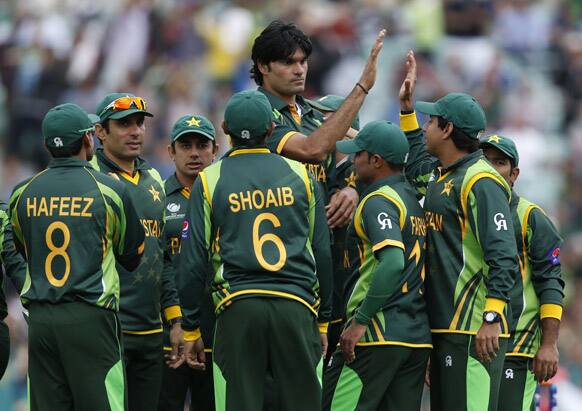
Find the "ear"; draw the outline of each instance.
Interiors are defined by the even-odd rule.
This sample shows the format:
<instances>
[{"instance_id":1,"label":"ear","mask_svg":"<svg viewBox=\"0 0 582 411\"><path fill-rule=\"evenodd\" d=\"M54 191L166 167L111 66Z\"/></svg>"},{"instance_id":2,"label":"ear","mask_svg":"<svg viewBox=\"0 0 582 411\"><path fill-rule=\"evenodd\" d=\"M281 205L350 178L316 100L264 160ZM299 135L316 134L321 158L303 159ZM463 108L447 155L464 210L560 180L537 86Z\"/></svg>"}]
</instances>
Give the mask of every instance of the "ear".
<instances>
[{"instance_id":1,"label":"ear","mask_svg":"<svg viewBox=\"0 0 582 411\"><path fill-rule=\"evenodd\" d=\"M229 135L229 130L227 129L225 121L223 121L222 120L221 127L223 131L226 135Z\"/></svg>"},{"instance_id":2,"label":"ear","mask_svg":"<svg viewBox=\"0 0 582 411\"><path fill-rule=\"evenodd\" d=\"M514 167L511 172L510 177L511 186L513 187L514 184L518 177L520 173L520 169L518 167Z\"/></svg>"},{"instance_id":3,"label":"ear","mask_svg":"<svg viewBox=\"0 0 582 411\"><path fill-rule=\"evenodd\" d=\"M273 122L272 122L270 127L267 131L266 135L267 139L272 133L275 127L275 123Z\"/></svg>"},{"instance_id":4,"label":"ear","mask_svg":"<svg viewBox=\"0 0 582 411\"><path fill-rule=\"evenodd\" d=\"M213 145L213 160L214 162L217 153L219 149L219 144L215 143Z\"/></svg>"},{"instance_id":5,"label":"ear","mask_svg":"<svg viewBox=\"0 0 582 411\"><path fill-rule=\"evenodd\" d=\"M260 72L264 75L270 72L271 70L269 64L257 63L257 66Z\"/></svg>"},{"instance_id":6,"label":"ear","mask_svg":"<svg viewBox=\"0 0 582 411\"><path fill-rule=\"evenodd\" d=\"M444 136L443 136L445 139L450 137L454 128L454 126L452 122L447 122L447 124L443 130Z\"/></svg>"},{"instance_id":7,"label":"ear","mask_svg":"<svg viewBox=\"0 0 582 411\"><path fill-rule=\"evenodd\" d=\"M105 140L106 134L107 134L105 129L101 124L97 123L95 125L95 131L96 135L101 142L102 142Z\"/></svg>"},{"instance_id":8,"label":"ear","mask_svg":"<svg viewBox=\"0 0 582 411\"><path fill-rule=\"evenodd\" d=\"M175 150L170 143L168 146L167 144L167 149L169 156L172 161L174 161L175 155Z\"/></svg>"}]
</instances>

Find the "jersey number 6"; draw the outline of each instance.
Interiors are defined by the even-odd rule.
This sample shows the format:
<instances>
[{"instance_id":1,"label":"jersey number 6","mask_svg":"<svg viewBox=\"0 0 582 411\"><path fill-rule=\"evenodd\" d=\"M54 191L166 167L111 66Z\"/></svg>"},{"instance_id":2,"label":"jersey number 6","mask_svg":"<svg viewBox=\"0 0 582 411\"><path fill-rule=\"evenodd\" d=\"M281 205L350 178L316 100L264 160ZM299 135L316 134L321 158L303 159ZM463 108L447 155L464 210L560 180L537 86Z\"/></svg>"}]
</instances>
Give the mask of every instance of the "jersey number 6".
<instances>
[{"instance_id":1,"label":"jersey number 6","mask_svg":"<svg viewBox=\"0 0 582 411\"><path fill-rule=\"evenodd\" d=\"M253 245L256 257L259 263L265 270L272 271L278 271L284 266L286 259L286 250L280 237L272 233L266 233L259 237L259 228L262 222L266 220L272 223L275 228L277 228L281 226L280 220L272 213L260 213L255 219L252 231ZM264 243L271 241L275 245L279 253L279 259L275 264L271 264L266 261L263 255L262 250Z\"/></svg>"}]
</instances>

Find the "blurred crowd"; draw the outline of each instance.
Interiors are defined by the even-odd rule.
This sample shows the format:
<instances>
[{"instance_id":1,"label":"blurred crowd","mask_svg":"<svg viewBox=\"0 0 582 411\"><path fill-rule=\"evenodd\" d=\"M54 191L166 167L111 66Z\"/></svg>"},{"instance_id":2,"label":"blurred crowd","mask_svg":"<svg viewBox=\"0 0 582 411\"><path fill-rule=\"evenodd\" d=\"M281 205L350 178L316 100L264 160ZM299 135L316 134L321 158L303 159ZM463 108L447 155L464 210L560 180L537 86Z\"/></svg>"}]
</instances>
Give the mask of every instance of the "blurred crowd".
<instances>
[{"instance_id":1,"label":"blurred crowd","mask_svg":"<svg viewBox=\"0 0 582 411\"><path fill-rule=\"evenodd\" d=\"M377 82L361 112L362 122L383 118L398 122L398 90L403 77L405 54L413 48L420 68L416 98L433 100L452 90L474 94L486 110L490 130L516 140L520 154L521 174L515 190L543 207L554 219L566 241L561 257L567 287L567 304L560 334L561 371L557 378L582 388L582 300L574 297L582 293L582 161L582 86L582 2L578 0L308 0L249 0L227 1L193 0L109 0L105 2L86 0L0 0L0 198L7 200L14 185L45 166L49 158L41 143L40 124L48 108L63 102L75 102L91 113L104 94L123 90L145 98L155 118L148 120L145 156L165 178L174 170L166 151L171 124L183 114L202 113L219 126L226 100L233 92L256 87L249 77L250 47L255 36L274 18L296 22L311 38L315 48L309 62L307 98L328 94L347 95L357 80L372 41L380 28L388 28L388 38L382 51ZM26 393L26 328L16 294L12 292L9 299L9 319L13 342L11 367L0 385L0 411L18 409ZM222 135L218 139L222 152L227 151L228 143Z\"/></svg>"}]
</instances>

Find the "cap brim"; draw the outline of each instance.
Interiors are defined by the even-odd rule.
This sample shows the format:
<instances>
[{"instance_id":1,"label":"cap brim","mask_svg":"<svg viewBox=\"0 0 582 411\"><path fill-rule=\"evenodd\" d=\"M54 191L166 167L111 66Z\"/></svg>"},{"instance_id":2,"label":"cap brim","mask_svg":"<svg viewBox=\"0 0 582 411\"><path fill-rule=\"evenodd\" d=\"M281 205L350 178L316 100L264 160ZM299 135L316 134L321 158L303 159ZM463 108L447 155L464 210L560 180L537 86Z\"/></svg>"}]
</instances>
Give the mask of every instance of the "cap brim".
<instances>
[{"instance_id":1,"label":"cap brim","mask_svg":"<svg viewBox=\"0 0 582 411\"><path fill-rule=\"evenodd\" d=\"M364 150L357 144L357 143L355 139L353 140L348 140L340 141L336 142L336 147L337 151L338 151L345 154L351 154L359 152Z\"/></svg>"},{"instance_id":2,"label":"cap brim","mask_svg":"<svg viewBox=\"0 0 582 411\"><path fill-rule=\"evenodd\" d=\"M416 111L428 115L439 116L442 114L437 110L435 102L433 103L420 101L415 104Z\"/></svg>"},{"instance_id":3,"label":"cap brim","mask_svg":"<svg viewBox=\"0 0 582 411\"><path fill-rule=\"evenodd\" d=\"M150 113L144 110L134 109L136 108L131 108L127 110L113 112L110 116L105 116L107 120L108 119L112 119L116 120L127 117L127 116L138 113L143 113L145 116L150 117L155 117Z\"/></svg>"},{"instance_id":4,"label":"cap brim","mask_svg":"<svg viewBox=\"0 0 582 411\"><path fill-rule=\"evenodd\" d=\"M92 125L93 125L97 124L101 122L100 117L95 114L93 114L89 113L88 116L89 119Z\"/></svg>"},{"instance_id":5,"label":"cap brim","mask_svg":"<svg viewBox=\"0 0 582 411\"><path fill-rule=\"evenodd\" d=\"M215 141L215 138L211 135L205 132L198 130L184 130L172 138L171 141L174 142L180 138L181 137L187 134L194 134L201 135L212 141Z\"/></svg>"},{"instance_id":6,"label":"cap brim","mask_svg":"<svg viewBox=\"0 0 582 411\"><path fill-rule=\"evenodd\" d=\"M513 160L515 160L514 156L512 154L502 147L494 143L485 141L480 143L480 148L488 147L492 147L500 151L504 154L509 158Z\"/></svg>"}]
</instances>

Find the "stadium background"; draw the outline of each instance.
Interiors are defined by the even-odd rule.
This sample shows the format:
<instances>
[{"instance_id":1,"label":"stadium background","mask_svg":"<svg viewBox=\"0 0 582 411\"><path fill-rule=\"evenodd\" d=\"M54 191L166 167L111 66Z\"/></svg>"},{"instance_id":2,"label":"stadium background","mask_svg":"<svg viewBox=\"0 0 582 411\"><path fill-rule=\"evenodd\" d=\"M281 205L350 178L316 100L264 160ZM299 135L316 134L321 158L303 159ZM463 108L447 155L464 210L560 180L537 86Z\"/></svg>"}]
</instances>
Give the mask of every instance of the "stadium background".
<instances>
[{"instance_id":1,"label":"stadium background","mask_svg":"<svg viewBox=\"0 0 582 411\"><path fill-rule=\"evenodd\" d=\"M371 44L380 27L389 29L380 59L378 79L361 112L362 124L374 119L398 120L398 89L402 80L406 50L414 49L420 67L416 99L435 99L450 91L463 91L475 95L487 111L489 131L515 138L520 152L521 173L516 189L521 195L543 206L553 217L566 241L561 256L567 287L567 304L560 334L560 370L556 380L559 387L560 410L579 409L582 397L582 299L576 297L582 292L582 5L579 0L433 0L283 1L123 0L0 0L0 198L7 200L14 185L46 165L48 157L42 146L40 123L47 109L64 101L76 102L90 112L107 92L128 91L145 98L156 117L148 121L144 156L166 177L173 171L166 150L168 132L176 118L189 113L205 114L219 127L226 99L234 92L256 86L249 78L250 47L255 36L275 17L295 22L313 39L314 51L310 59L306 96L313 97L332 93L346 96L357 80ZM26 381L26 328L17 297L8 283L9 323L12 339L11 364L0 386L0 411L25 409ZM229 144L222 135L218 138L223 153Z\"/></svg>"}]
</instances>

